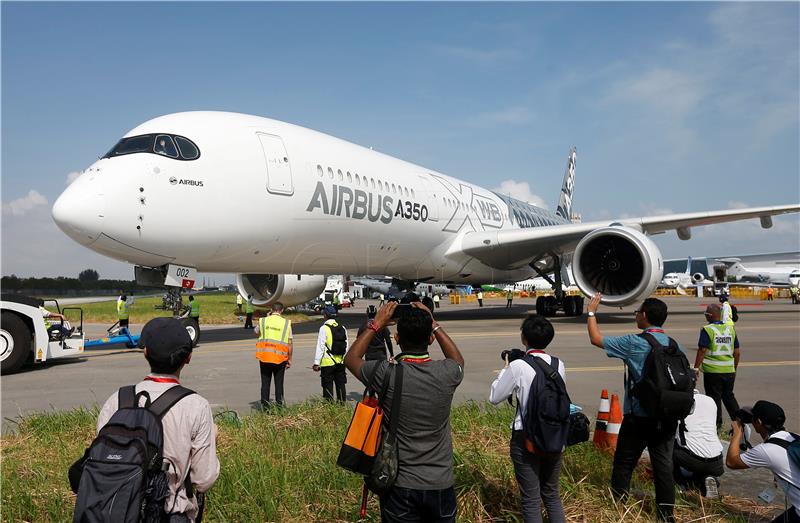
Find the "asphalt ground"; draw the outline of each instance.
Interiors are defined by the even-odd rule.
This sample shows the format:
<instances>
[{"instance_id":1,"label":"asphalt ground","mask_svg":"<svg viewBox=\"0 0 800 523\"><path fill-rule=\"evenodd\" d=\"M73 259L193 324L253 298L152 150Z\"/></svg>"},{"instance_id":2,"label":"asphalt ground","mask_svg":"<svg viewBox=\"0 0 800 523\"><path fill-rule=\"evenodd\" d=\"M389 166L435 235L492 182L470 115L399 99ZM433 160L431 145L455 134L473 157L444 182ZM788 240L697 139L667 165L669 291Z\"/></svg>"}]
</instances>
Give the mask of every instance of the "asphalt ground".
<instances>
[{"instance_id":1,"label":"asphalt ground","mask_svg":"<svg viewBox=\"0 0 800 523\"><path fill-rule=\"evenodd\" d=\"M794 306L787 300L765 302L753 300L736 302L740 316L736 329L743 348L734 391L741 406L750 405L761 398L781 404L787 415L787 429L800 433L800 306ZM136 383L146 375L148 367L140 351L121 348L87 351L84 357L58 361L26 369L17 374L1 377L3 431L14 430L14 424L8 421L31 412L100 404L122 385ZM526 314L534 310L533 298L515 299L512 308L505 308L505 299L486 299L482 309L476 303L456 305L443 302L435 317L457 344L465 359L465 376L454 401L487 400L490 385L502 365L499 354L503 349L520 347L519 327ZM205 396L215 409L231 409L245 415L256 406L260 389L260 376L254 353L254 334L239 325L204 328L190 364L183 370L182 383ZM612 394L623 395L623 366L619 360L608 358L603 351L590 345L586 331L586 318L558 317L552 319L557 335L547 351L565 361L570 397L592 418L596 413L601 389L606 388ZM321 394L319 375L311 369L320 320L294 326L294 365L286 371L285 394L288 402L298 402ZM709 298L665 297L670 311L664 330L682 346L693 364L705 305L711 302ZM636 332L633 311L637 305L620 308L600 307L599 324L604 335L619 335ZM374 300L358 300L356 309L343 309L339 317L347 327L350 340L355 338L357 328L366 318L364 310ZM756 484L742 484L742 494L754 498L769 482L769 474ZM348 373L348 399L358 400L364 388ZM106 326L85 325L87 336L92 338L104 335ZM430 352L434 359L443 357L435 343ZM132 317L132 332L142 329ZM723 478L735 479L733 473Z\"/></svg>"}]
</instances>

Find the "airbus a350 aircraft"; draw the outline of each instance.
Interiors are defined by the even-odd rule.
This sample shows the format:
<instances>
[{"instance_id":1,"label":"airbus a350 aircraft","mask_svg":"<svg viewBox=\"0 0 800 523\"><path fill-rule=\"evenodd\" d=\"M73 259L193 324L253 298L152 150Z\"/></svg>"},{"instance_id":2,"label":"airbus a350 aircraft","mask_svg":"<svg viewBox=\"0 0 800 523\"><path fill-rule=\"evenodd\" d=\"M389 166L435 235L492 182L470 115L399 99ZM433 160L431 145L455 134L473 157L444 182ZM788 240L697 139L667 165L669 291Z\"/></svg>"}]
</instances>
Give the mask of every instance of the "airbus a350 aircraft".
<instances>
[{"instance_id":1,"label":"airbus a350 aircraft","mask_svg":"<svg viewBox=\"0 0 800 523\"><path fill-rule=\"evenodd\" d=\"M662 279L662 256L649 236L676 229L680 238L689 239L691 227L759 217L764 228L772 226L771 216L800 211L799 204L578 223L571 223L576 151L570 153L558 206L554 213L458 179L312 130L267 118L224 112L186 112L157 117L133 129L68 187L53 205L53 219L66 234L94 251L136 265L137 280L184 285L199 271L236 273L240 292L253 295L256 304L305 302L323 291L326 274L384 274L408 281L474 285L489 281L513 282L553 272L557 296L542 311L549 314L562 306L577 314L573 297L564 297L560 279L561 265L571 262L577 286L588 296L600 290L607 305L625 305L651 293Z\"/></svg>"}]
</instances>

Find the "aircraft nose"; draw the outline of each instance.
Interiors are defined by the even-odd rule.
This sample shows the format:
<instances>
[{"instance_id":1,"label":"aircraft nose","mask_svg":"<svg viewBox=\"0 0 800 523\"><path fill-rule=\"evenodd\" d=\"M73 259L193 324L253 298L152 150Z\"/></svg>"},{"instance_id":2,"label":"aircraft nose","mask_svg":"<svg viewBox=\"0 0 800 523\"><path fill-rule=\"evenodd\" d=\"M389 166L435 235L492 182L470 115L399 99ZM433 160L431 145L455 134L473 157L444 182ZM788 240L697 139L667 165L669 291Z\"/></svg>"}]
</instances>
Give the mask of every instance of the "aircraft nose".
<instances>
[{"instance_id":1,"label":"aircraft nose","mask_svg":"<svg viewBox=\"0 0 800 523\"><path fill-rule=\"evenodd\" d=\"M102 231L102 227L105 210L105 197L102 183L97 174L86 172L71 184L58 198L55 202L52 209L52 216L55 222L62 231L80 244L89 245L97 239Z\"/></svg>"}]
</instances>

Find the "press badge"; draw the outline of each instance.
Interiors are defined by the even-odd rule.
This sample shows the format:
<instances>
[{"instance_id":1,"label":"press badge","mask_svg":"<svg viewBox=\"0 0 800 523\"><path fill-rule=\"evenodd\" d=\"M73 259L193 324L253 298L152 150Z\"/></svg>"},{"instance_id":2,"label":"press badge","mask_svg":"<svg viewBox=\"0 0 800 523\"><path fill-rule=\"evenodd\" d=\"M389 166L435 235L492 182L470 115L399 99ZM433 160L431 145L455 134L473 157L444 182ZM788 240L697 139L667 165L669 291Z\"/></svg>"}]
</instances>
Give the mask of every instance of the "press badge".
<instances>
[{"instance_id":1,"label":"press badge","mask_svg":"<svg viewBox=\"0 0 800 523\"><path fill-rule=\"evenodd\" d=\"M772 503L777 493L773 488L767 487L758 495L758 499L759 499L768 504Z\"/></svg>"}]
</instances>

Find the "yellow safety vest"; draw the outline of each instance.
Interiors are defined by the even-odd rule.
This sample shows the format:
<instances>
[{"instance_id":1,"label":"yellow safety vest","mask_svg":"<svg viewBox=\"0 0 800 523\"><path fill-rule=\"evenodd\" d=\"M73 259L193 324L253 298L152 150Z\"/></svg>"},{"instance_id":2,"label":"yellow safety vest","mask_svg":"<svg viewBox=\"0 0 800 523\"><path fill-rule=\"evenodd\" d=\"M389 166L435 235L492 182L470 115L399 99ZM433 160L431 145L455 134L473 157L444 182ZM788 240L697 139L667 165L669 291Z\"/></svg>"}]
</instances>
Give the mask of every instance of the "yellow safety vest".
<instances>
[{"instance_id":1,"label":"yellow safety vest","mask_svg":"<svg viewBox=\"0 0 800 523\"><path fill-rule=\"evenodd\" d=\"M239 294L237 294L236 301L237 305L242 305L243 303L243 299L241 295Z\"/></svg>"},{"instance_id":2,"label":"yellow safety vest","mask_svg":"<svg viewBox=\"0 0 800 523\"><path fill-rule=\"evenodd\" d=\"M118 319L121 320L125 319L129 319L129 312L128 305L127 301L120 300L118 299L117 303L117 307Z\"/></svg>"},{"instance_id":3,"label":"yellow safety vest","mask_svg":"<svg viewBox=\"0 0 800 523\"><path fill-rule=\"evenodd\" d=\"M285 362L289 359L289 346L291 321L277 314L273 314L259 319L259 339L256 345L256 358L262 362L278 364Z\"/></svg>"},{"instance_id":4,"label":"yellow safety vest","mask_svg":"<svg viewBox=\"0 0 800 523\"><path fill-rule=\"evenodd\" d=\"M197 318L199 317L200 313L200 305L198 301L197 300L193 300L190 304L191 308L190 317Z\"/></svg>"},{"instance_id":5,"label":"yellow safety vest","mask_svg":"<svg viewBox=\"0 0 800 523\"><path fill-rule=\"evenodd\" d=\"M252 300L253 299L248 299L246 305L246 312L249 313L253 313L254 311Z\"/></svg>"},{"instance_id":6,"label":"yellow safety vest","mask_svg":"<svg viewBox=\"0 0 800 523\"><path fill-rule=\"evenodd\" d=\"M331 355L329 351L331 349L333 341L333 333L332 328L338 326L338 322L333 319L329 319L323 324L323 328L326 328L326 332L325 351L323 352L323 356L320 361L320 367L325 367L332 366L335 364L339 364L343 363L344 356Z\"/></svg>"},{"instance_id":7,"label":"yellow safety vest","mask_svg":"<svg viewBox=\"0 0 800 523\"><path fill-rule=\"evenodd\" d=\"M701 367L703 372L708 373L735 373L735 368L734 355L735 331L732 325L712 323L703 327L709 338L709 344Z\"/></svg>"}]
</instances>

